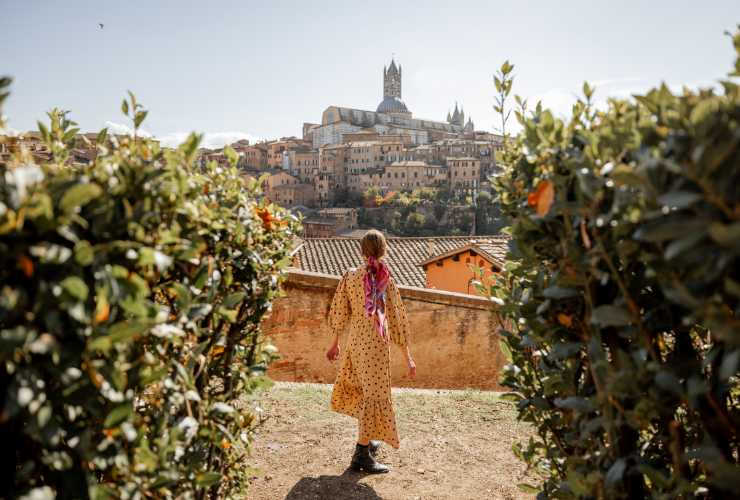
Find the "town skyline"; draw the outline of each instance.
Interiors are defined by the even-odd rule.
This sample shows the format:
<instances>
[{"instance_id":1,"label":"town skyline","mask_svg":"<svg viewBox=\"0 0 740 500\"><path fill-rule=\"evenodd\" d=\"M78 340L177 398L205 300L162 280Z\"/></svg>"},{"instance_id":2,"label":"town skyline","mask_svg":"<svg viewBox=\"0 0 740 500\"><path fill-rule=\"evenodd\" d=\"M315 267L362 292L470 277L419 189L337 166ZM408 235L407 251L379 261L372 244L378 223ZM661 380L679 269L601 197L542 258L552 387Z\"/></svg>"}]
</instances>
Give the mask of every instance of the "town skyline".
<instances>
[{"instance_id":1,"label":"town skyline","mask_svg":"<svg viewBox=\"0 0 740 500\"><path fill-rule=\"evenodd\" d=\"M595 9L576 2L555 10L546 4L509 7L505 13L485 2L459 10L440 3L426 9L380 2L370 8L327 3L313 7L286 2L264 6L222 2L217 12L164 2L148 8L143 2L124 7L91 8L91 2L71 2L69 6L9 3L2 8L10 14L0 20L0 42L8 51L0 71L15 78L7 111L10 130L31 131L52 106L68 109L85 132L108 126L112 132L124 132L126 125L118 107L127 90L132 90L151 113L144 128L167 145L174 145L191 131L205 132L204 147L217 147L241 139L269 139L301 134L301 123L317 121L323 110L332 105L374 109L380 97L381 67L394 58L405 68L404 99L418 118L440 121L458 101L480 130L494 131L492 74L506 58L517 64L515 92L564 114L585 79L597 86L598 98L639 92L663 81L708 85L722 77L732 55L722 31L733 29L740 9L728 1L699 6L657 2L648 8L632 4ZM665 43L647 47L651 24L662 20L668 28L660 33ZM571 29L585 20L612 20L610 24L575 32ZM622 36L622 51L614 39ZM105 62L105 74L95 70Z\"/></svg>"}]
</instances>

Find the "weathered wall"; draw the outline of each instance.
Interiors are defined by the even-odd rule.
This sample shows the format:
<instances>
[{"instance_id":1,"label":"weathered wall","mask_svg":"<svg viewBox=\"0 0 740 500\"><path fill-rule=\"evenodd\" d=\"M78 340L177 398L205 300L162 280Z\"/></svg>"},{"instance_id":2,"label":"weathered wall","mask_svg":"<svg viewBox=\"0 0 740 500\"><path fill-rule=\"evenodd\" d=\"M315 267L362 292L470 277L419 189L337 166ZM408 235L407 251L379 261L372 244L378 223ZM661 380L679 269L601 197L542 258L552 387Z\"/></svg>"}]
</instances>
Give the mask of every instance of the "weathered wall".
<instances>
[{"instance_id":1,"label":"weathered wall","mask_svg":"<svg viewBox=\"0 0 740 500\"><path fill-rule=\"evenodd\" d=\"M400 387L501 389L497 382L501 367L507 362L499 348L498 320L487 299L449 292L411 287L399 286L411 325L411 351L417 365L417 377L413 382L407 378L404 358L398 347L392 346L392 384ZM289 277L283 288L287 295L275 301L271 315L263 322L263 328L278 348L282 358L271 366L268 374L278 380L333 383L340 362L331 363L324 358L332 337L326 317L334 290L339 281L339 277L291 269ZM340 348L347 333L340 338Z\"/></svg>"}]
</instances>

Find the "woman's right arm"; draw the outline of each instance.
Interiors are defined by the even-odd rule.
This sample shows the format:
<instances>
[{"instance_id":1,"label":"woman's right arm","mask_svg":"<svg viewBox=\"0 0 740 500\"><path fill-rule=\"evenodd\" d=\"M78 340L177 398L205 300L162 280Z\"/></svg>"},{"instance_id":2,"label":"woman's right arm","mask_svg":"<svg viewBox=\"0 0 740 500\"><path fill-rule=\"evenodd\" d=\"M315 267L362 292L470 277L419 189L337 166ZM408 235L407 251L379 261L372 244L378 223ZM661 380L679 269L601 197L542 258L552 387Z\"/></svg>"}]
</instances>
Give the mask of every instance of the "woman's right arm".
<instances>
[{"instance_id":1,"label":"woman's right arm","mask_svg":"<svg viewBox=\"0 0 740 500\"><path fill-rule=\"evenodd\" d=\"M326 354L328 360L333 361L339 358L340 354L339 339L341 332L345 330L350 321L350 307L346 284L348 277L348 273L344 274L335 291L330 308L328 316L328 321L333 334L333 340L331 345Z\"/></svg>"}]
</instances>

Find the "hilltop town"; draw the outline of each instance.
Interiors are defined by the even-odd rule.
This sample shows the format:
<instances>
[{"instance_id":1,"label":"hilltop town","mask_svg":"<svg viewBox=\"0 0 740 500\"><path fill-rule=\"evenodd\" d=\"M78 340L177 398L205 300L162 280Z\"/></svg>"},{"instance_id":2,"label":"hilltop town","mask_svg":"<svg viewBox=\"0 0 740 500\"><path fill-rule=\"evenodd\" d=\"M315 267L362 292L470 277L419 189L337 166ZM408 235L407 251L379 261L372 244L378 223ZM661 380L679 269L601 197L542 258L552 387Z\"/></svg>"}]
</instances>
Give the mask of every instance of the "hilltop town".
<instances>
[{"instance_id":1,"label":"hilltop town","mask_svg":"<svg viewBox=\"0 0 740 500\"><path fill-rule=\"evenodd\" d=\"M383 98L375 111L330 106L323 112L320 123L304 123L302 137L289 137L252 144L245 140L230 145L239 156L239 166L246 176L264 179L265 194L275 203L299 211L305 215L304 228L305 236L332 236L349 234L358 225L356 207L377 205L375 200L387 200L397 193L430 190L443 192L453 208L455 199L466 213L451 226L465 226L462 234L476 233L469 227L474 216L465 204L466 196L473 203L480 191L488 191L488 179L496 170L495 152L501 144L501 136L476 130L473 121L457 103L444 121L438 121L415 118L402 99L402 67L393 60L383 71ZM223 149L202 150L201 161L229 162Z\"/></svg>"},{"instance_id":2,"label":"hilltop town","mask_svg":"<svg viewBox=\"0 0 740 500\"><path fill-rule=\"evenodd\" d=\"M487 226L476 220L474 205L480 194L490 191L487 179L496 171L495 152L501 144L501 136L476 130L471 118L457 102L443 121L415 118L402 99L402 67L393 60L383 71L382 99L375 111L333 106L326 107L319 123L303 123L302 137L286 137L254 143L242 139L228 146L238 154L238 167L245 177L262 179L265 194L270 201L304 215L304 237L351 236L359 226L377 225L387 231L407 236L486 233ZM0 144L0 164L22 146L38 161L48 160L50 154L39 132L29 132ZM78 134L67 163L89 164L96 156L96 134ZM393 200L395 196L405 193L417 202L420 196L428 201L424 206L413 206L399 217L396 213L375 213L357 208L371 208ZM197 161L227 164L229 159L223 148L213 149L201 148Z\"/></svg>"}]
</instances>

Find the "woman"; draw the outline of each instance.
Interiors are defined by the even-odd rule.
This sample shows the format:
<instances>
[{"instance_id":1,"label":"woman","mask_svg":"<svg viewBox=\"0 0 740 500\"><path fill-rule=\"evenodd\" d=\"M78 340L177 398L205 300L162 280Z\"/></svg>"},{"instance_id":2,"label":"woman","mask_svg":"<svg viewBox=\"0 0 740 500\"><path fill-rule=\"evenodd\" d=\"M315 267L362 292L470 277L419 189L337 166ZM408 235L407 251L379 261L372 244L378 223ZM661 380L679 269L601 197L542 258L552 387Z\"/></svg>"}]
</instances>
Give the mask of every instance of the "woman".
<instances>
[{"instance_id":1,"label":"woman","mask_svg":"<svg viewBox=\"0 0 740 500\"><path fill-rule=\"evenodd\" d=\"M346 271L336 290L329 313L329 322L334 334L333 343L327 353L327 358L332 362L340 357L339 335L349 325L350 331L345 350L332 394L331 405L332 410L357 418L359 435L351 465L351 469L374 473L388 472L388 467L374 460L381 440L399 449L399 442L391 399L390 380L390 340L398 345L405 353L410 377L415 377L416 367L409 350L408 341L409 326L405 310L397 287L383 259L387 246L384 236L378 230L369 230L361 240L361 248L365 263L365 267Z\"/></svg>"}]
</instances>

